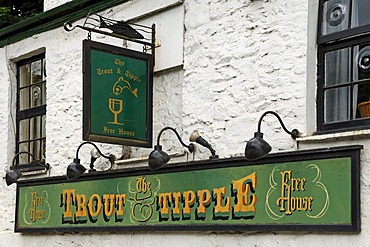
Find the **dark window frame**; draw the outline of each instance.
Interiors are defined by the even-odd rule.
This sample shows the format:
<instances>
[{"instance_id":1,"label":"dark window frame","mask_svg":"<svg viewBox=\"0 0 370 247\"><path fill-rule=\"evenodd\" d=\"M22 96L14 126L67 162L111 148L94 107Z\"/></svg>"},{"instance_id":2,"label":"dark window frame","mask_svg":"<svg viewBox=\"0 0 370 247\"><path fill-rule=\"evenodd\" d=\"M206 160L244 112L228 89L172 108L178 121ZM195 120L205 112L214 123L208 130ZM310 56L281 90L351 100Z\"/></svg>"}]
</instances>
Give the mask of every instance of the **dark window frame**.
<instances>
[{"instance_id":1,"label":"dark window frame","mask_svg":"<svg viewBox=\"0 0 370 247\"><path fill-rule=\"evenodd\" d=\"M324 35L321 35L323 19L323 7L325 2L330 0L319 0L319 9L317 33L317 91L316 108L317 134L321 134L341 132L354 130L369 129L370 127L370 118L355 118L350 110L350 119L345 121L340 121L328 123L325 123L324 115L325 109L325 90L331 88L337 88L346 86L346 85L350 87L350 102L352 105L353 95L353 86L362 83L360 82L354 82L352 74L353 70L352 64L349 66L351 67L350 72L351 80L347 83L343 83L332 86L325 86L325 53L343 48L349 47L351 48L364 43L370 43L370 24L352 28L337 32ZM354 50L351 49L349 61L353 61ZM351 25L351 18L349 18L349 28ZM352 1L350 1L350 8L352 5Z\"/></svg>"},{"instance_id":2,"label":"dark window frame","mask_svg":"<svg viewBox=\"0 0 370 247\"><path fill-rule=\"evenodd\" d=\"M43 129L44 125L43 121L46 117L46 98L44 100L44 104L39 105L34 107L30 107L31 103L31 89L29 92L27 100L28 100L28 108L24 109L21 109L21 93L20 93L22 89L27 89L44 84L45 85L44 89L41 85L41 90L40 97L42 98L43 93L42 90L46 90L46 75L42 75L45 77L36 83L30 83L29 85L21 87L20 68L25 65L35 62L40 61L41 63L41 73L45 72L44 64L45 58L45 53L16 62L17 72L16 78L17 80L17 91L16 114L16 135L15 139L16 143L16 153L22 151L26 151L32 154L35 158L39 157L40 159L35 161L32 157L26 154L22 154L16 157L16 164L17 168L23 171L27 171L44 170L44 168L37 163L45 164L45 160L46 156L44 154L44 159L41 159L45 151L46 135L42 136ZM41 136L37 138L31 138L30 134L31 124L31 119L36 117L40 117L40 121L38 126L40 132L39 132ZM27 128L28 138L25 140L20 140L21 136L20 137L21 121L29 119ZM31 143L38 143L38 154L36 154L30 149ZM21 150L20 145L24 143L28 143L28 150ZM20 163L20 156L28 161L24 163Z\"/></svg>"}]
</instances>

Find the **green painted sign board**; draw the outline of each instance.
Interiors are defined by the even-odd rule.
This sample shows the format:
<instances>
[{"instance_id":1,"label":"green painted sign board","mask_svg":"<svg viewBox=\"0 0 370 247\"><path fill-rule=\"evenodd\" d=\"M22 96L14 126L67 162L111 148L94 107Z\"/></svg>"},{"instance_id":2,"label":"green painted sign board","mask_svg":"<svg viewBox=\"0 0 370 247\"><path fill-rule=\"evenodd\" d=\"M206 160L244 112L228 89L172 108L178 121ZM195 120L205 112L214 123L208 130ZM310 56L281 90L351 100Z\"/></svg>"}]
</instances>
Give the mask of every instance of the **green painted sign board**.
<instances>
[{"instance_id":1,"label":"green painted sign board","mask_svg":"<svg viewBox=\"0 0 370 247\"><path fill-rule=\"evenodd\" d=\"M84 140L121 144L134 146L151 147L152 143L152 90L153 72L152 55L96 42L89 40L84 40L83 44L84 72L83 70L84 96L84 124L83 126Z\"/></svg>"},{"instance_id":2,"label":"green painted sign board","mask_svg":"<svg viewBox=\"0 0 370 247\"><path fill-rule=\"evenodd\" d=\"M175 164L156 172L145 170L136 170L84 176L74 181L67 181L64 177L51 180L20 182L17 188L16 231L22 232L33 231L102 231L123 229L128 230L170 230L255 231L293 231L358 232L360 228L359 211L359 148L351 146L341 149L304 151L272 155L256 163L247 162L244 158L237 158Z\"/></svg>"}]
</instances>

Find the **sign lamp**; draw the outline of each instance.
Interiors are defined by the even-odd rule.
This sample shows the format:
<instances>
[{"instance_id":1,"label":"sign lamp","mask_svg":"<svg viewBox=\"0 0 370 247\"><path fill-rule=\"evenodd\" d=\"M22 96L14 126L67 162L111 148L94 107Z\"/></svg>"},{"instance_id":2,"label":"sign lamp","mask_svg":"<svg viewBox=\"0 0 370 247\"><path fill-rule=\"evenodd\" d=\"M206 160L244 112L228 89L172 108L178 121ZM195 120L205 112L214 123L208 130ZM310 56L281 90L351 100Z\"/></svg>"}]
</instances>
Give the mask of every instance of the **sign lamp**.
<instances>
[{"instance_id":1,"label":"sign lamp","mask_svg":"<svg viewBox=\"0 0 370 247\"><path fill-rule=\"evenodd\" d=\"M201 136L197 130L196 130L190 135L189 140L189 141L198 143L199 144L209 149L211 153L210 159L217 159L218 157L218 155L216 155L216 151L212 148L211 144L210 144Z\"/></svg>"},{"instance_id":2,"label":"sign lamp","mask_svg":"<svg viewBox=\"0 0 370 247\"><path fill-rule=\"evenodd\" d=\"M162 146L160 144L160 138L162 133L166 130L172 130L176 135L181 144L188 149L191 153L194 152L195 148L194 144L190 143L189 145L186 145L181 139L178 133L174 128L170 127L165 127L159 132L157 140L157 145L155 145L154 150L150 153L149 158L149 168L152 170L156 170L162 167L170 160L170 156L162 150Z\"/></svg>"},{"instance_id":3,"label":"sign lamp","mask_svg":"<svg viewBox=\"0 0 370 247\"><path fill-rule=\"evenodd\" d=\"M84 142L79 145L79 146L76 152L76 156L73 161L67 168L67 179L70 180L78 177L83 174L86 170L84 166L80 164L80 159L78 158L78 154L81 147L86 144L90 144L94 146L95 149L91 150L90 155L91 153L91 157L89 173L91 172L95 172L94 165L94 161L101 156L109 160L111 164L111 168L114 163L115 159L115 156L111 154L108 156L102 154L98 147L93 143L91 142Z\"/></svg>"},{"instance_id":4,"label":"sign lamp","mask_svg":"<svg viewBox=\"0 0 370 247\"><path fill-rule=\"evenodd\" d=\"M23 151L19 152L13 157L12 164L9 171L7 171L6 176L6 182L7 186L8 186L16 182L22 176L22 172L18 169L16 167L15 162L17 157L22 154L28 154L33 159L32 163L34 163L37 165L44 167L46 171L49 170L50 166L48 163L45 164L38 162L32 154L26 151Z\"/></svg>"},{"instance_id":5,"label":"sign lamp","mask_svg":"<svg viewBox=\"0 0 370 247\"><path fill-rule=\"evenodd\" d=\"M261 158L268 154L271 150L271 146L263 139L263 133L261 133L261 123L264 116L268 114L272 114L276 116L278 119L283 129L286 133L290 134L293 139L296 139L299 135L299 131L296 129L291 130L293 131L288 131L279 115L276 112L272 111L268 111L264 113L263 113L259 120L258 124L258 128L257 132L254 133L254 138L250 139L247 143L245 150L245 156L247 160L256 160Z\"/></svg>"}]
</instances>

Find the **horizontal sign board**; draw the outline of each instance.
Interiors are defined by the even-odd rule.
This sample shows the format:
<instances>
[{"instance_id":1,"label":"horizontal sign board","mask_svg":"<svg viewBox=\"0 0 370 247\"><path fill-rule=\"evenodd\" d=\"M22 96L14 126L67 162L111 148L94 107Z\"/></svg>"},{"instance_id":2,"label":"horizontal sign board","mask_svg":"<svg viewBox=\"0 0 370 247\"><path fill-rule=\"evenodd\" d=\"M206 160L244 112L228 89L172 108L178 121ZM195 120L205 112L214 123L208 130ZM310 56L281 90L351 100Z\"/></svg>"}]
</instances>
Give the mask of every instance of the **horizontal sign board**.
<instances>
[{"instance_id":1,"label":"horizontal sign board","mask_svg":"<svg viewBox=\"0 0 370 247\"><path fill-rule=\"evenodd\" d=\"M253 231L336 231L359 232L359 146L336 149L303 151L272 155L255 163L251 163L242 158L211 160L168 165L168 168L153 172L148 170L104 173L95 175L87 174L74 181L68 181L63 177L18 183L17 191L16 231L71 231L148 230L172 230Z\"/></svg>"}]
</instances>

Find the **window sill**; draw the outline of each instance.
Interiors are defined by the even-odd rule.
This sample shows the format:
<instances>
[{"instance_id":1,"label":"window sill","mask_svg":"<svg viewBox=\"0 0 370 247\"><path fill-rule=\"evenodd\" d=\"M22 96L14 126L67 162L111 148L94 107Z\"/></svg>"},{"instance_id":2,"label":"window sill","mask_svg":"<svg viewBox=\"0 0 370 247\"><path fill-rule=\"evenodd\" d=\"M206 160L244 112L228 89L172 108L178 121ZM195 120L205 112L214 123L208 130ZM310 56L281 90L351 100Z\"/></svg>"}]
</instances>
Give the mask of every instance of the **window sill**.
<instances>
[{"instance_id":1,"label":"window sill","mask_svg":"<svg viewBox=\"0 0 370 247\"><path fill-rule=\"evenodd\" d=\"M22 177L26 177L35 176L47 174L49 171L50 170L45 170L45 169L43 170L38 170L30 171L22 172Z\"/></svg>"},{"instance_id":2,"label":"window sill","mask_svg":"<svg viewBox=\"0 0 370 247\"><path fill-rule=\"evenodd\" d=\"M134 168L143 167L147 168L148 164L147 165L148 160L148 156L144 156L146 157L132 158L128 159L116 160L115 163L118 166L125 165L125 168ZM181 151L177 152L169 153L169 156L172 158L178 157L182 157L186 155L186 152L184 151Z\"/></svg>"},{"instance_id":3,"label":"window sill","mask_svg":"<svg viewBox=\"0 0 370 247\"><path fill-rule=\"evenodd\" d=\"M319 134L308 136L303 136L296 138L296 141L301 142L313 142L317 141L330 140L343 139L357 137L370 136L370 129L365 129L367 130L359 130L336 133L324 134Z\"/></svg>"}]
</instances>

